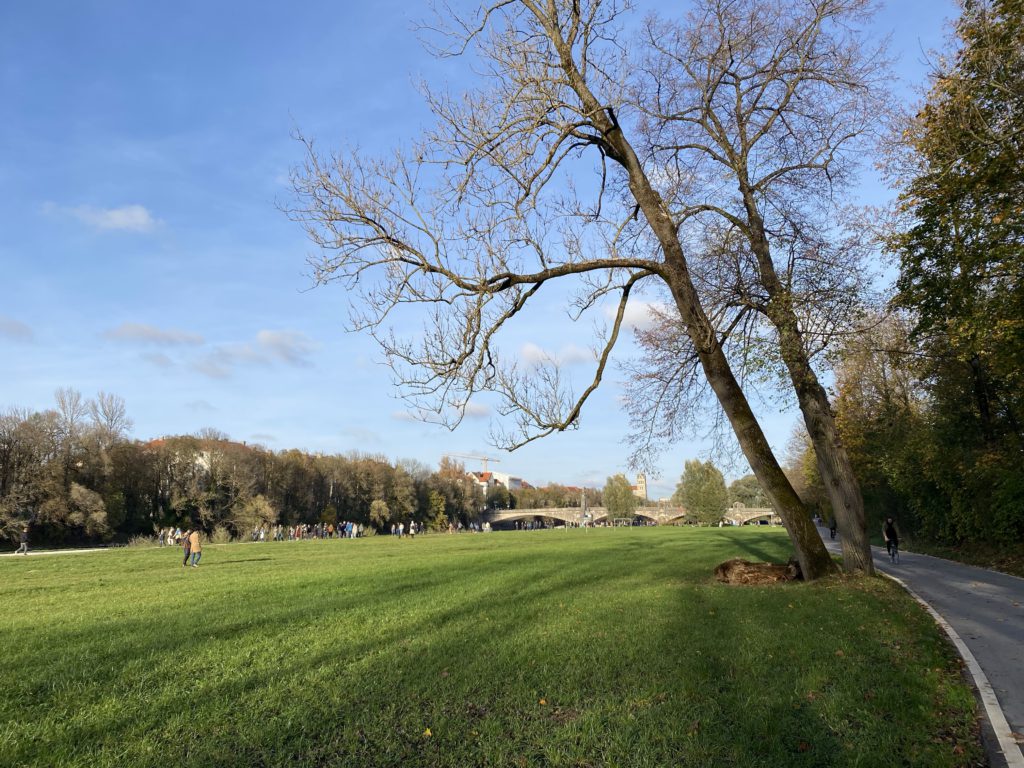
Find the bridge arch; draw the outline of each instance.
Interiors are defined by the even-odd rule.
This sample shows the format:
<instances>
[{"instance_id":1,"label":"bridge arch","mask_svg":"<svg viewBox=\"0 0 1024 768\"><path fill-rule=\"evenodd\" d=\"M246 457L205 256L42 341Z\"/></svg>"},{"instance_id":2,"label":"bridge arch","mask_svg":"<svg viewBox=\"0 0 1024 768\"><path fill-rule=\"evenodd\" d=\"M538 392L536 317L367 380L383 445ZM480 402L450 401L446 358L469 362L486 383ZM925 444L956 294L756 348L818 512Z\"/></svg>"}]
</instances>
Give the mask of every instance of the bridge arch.
<instances>
[{"instance_id":1,"label":"bridge arch","mask_svg":"<svg viewBox=\"0 0 1024 768\"><path fill-rule=\"evenodd\" d=\"M613 519L616 515L610 515L605 507L592 507L584 509L577 507L568 508L548 508L497 510L486 512L483 518L492 524L511 521L536 518L544 518L556 520L571 525L587 525ZM640 507L632 512L632 518L642 518L660 524L670 524L688 518L688 511L681 507Z\"/></svg>"},{"instance_id":2,"label":"bridge arch","mask_svg":"<svg viewBox=\"0 0 1024 768\"><path fill-rule=\"evenodd\" d=\"M486 515L486 519L492 524L496 523L528 519L541 518L554 519L569 524L579 523L581 519L577 510L570 508L556 509L529 509L499 510Z\"/></svg>"},{"instance_id":3,"label":"bridge arch","mask_svg":"<svg viewBox=\"0 0 1024 768\"><path fill-rule=\"evenodd\" d=\"M723 516L723 520L732 525L743 525L761 519L766 519L773 524L781 524L781 519L773 508L748 508L740 502L735 502L726 512Z\"/></svg>"}]
</instances>

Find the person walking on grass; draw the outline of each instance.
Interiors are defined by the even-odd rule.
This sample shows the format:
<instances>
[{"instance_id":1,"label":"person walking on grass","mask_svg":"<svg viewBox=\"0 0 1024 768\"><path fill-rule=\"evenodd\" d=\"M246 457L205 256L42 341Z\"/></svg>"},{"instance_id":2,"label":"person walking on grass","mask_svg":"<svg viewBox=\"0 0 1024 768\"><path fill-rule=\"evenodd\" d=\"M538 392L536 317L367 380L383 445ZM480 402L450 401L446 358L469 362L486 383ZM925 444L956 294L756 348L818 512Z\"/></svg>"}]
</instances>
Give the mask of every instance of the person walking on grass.
<instances>
[{"instance_id":1,"label":"person walking on grass","mask_svg":"<svg viewBox=\"0 0 1024 768\"><path fill-rule=\"evenodd\" d=\"M202 555L202 549L200 537L200 533L197 528L190 534L189 539L192 561L191 566L197 568Z\"/></svg>"},{"instance_id":2,"label":"person walking on grass","mask_svg":"<svg viewBox=\"0 0 1024 768\"><path fill-rule=\"evenodd\" d=\"M15 553L16 554L23 554L27 556L28 552L29 529L26 525L22 530L19 537L19 546Z\"/></svg>"},{"instance_id":3,"label":"person walking on grass","mask_svg":"<svg viewBox=\"0 0 1024 768\"><path fill-rule=\"evenodd\" d=\"M189 563L191 552L191 541L190 537L191 531L190 529L186 529L181 539L183 546L184 558L183 556L182 566L186 567Z\"/></svg>"}]
</instances>

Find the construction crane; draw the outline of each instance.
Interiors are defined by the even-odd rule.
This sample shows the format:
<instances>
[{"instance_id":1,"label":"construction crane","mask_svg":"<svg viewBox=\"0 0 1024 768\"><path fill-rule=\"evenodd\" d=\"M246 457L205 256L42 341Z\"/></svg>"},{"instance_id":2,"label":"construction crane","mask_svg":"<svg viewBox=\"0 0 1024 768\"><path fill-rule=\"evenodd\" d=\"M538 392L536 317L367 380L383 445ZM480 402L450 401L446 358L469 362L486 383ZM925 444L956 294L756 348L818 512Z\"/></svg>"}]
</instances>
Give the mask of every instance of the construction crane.
<instances>
[{"instance_id":1,"label":"construction crane","mask_svg":"<svg viewBox=\"0 0 1024 768\"><path fill-rule=\"evenodd\" d=\"M448 453L444 453L443 457L470 459L478 460L482 462L484 472L488 471L488 462L500 463L500 459L488 456L472 454Z\"/></svg>"}]
</instances>

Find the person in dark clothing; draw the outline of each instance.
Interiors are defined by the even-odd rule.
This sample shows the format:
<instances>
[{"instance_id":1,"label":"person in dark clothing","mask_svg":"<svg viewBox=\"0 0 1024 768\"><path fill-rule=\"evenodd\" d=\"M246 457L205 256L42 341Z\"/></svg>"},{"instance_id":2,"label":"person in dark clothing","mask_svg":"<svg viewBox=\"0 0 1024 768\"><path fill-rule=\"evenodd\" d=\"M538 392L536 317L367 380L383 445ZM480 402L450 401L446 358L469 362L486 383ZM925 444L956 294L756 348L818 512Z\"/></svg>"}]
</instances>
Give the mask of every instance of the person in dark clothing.
<instances>
[{"instance_id":1,"label":"person in dark clothing","mask_svg":"<svg viewBox=\"0 0 1024 768\"><path fill-rule=\"evenodd\" d=\"M191 543L190 538L191 530L186 530L182 539L184 555L182 566L186 567L189 563L191 552Z\"/></svg>"},{"instance_id":2,"label":"person in dark clothing","mask_svg":"<svg viewBox=\"0 0 1024 768\"><path fill-rule=\"evenodd\" d=\"M20 545L15 554L21 553L27 556L28 552L29 533L29 529L26 525L21 531L19 539Z\"/></svg>"},{"instance_id":3,"label":"person in dark clothing","mask_svg":"<svg viewBox=\"0 0 1024 768\"><path fill-rule=\"evenodd\" d=\"M883 538L886 544L887 553L891 556L894 548L898 551L899 535L894 519L892 517L888 517L883 525Z\"/></svg>"},{"instance_id":4,"label":"person in dark clothing","mask_svg":"<svg viewBox=\"0 0 1024 768\"><path fill-rule=\"evenodd\" d=\"M837 528L837 524L835 518L833 518L830 523L829 531L830 533L830 538L834 540L836 538Z\"/></svg>"}]
</instances>

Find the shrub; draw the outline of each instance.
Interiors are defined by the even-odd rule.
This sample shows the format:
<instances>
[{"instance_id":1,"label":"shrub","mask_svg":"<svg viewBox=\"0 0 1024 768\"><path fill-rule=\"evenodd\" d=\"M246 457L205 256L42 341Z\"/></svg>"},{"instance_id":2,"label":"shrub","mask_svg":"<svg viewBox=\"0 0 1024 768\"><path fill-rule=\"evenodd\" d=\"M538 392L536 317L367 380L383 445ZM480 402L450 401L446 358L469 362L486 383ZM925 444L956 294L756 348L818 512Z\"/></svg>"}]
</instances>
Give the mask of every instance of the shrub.
<instances>
[{"instance_id":1,"label":"shrub","mask_svg":"<svg viewBox=\"0 0 1024 768\"><path fill-rule=\"evenodd\" d=\"M214 528L210 538L211 543L216 544L226 544L232 542L232 536L229 530L223 526L218 526Z\"/></svg>"}]
</instances>

